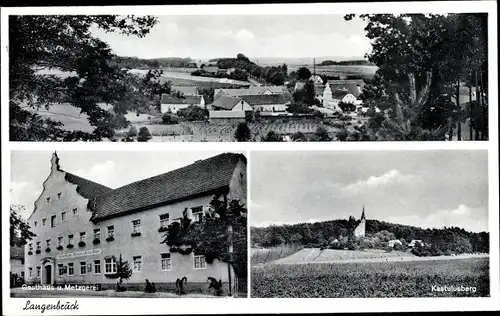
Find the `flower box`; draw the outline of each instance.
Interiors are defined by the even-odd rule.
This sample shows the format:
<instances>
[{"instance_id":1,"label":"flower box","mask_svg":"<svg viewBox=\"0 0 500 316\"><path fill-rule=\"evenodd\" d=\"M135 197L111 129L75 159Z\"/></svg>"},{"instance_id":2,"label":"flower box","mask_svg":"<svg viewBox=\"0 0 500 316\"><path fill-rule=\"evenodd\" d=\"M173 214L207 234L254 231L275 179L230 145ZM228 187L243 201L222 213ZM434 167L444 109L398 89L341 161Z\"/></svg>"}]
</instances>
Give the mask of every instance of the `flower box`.
<instances>
[{"instance_id":1,"label":"flower box","mask_svg":"<svg viewBox=\"0 0 500 316\"><path fill-rule=\"evenodd\" d=\"M80 241L78 244L79 247L85 247L86 245L87 244L83 241Z\"/></svg>"},{"instance_id":2,"label":"flower box","mask_svg":"<svg viewBox=\"0 0 500 316\"><path fill-rule=\"evenodd\" d=\"M100 244L100 239L94 239L92 243L95 244Z\"/></svg>"},{"instance_id":3,"label":"flower box","mask_svg":"<svg viewBox=\"0 0 500 316\"><path fill-rule=\"evenodd\" d=\"M141 233L139 232L135 233L132 233L131 236L134 237L141 236Z\"/></svg>"},{"instance_id":4,"label":"flower box","mask_svg":"<svg viewBox=\"0 0 500 316\"><path fill-rule=\"evenodd\" d=\"M50 248L46 248L45 251L45 252L49 253L47 252L51 252L51 249Z\"/></svg>"},{"instance_id":5,"label":"flower box","mask_svg":"<svg viewBox=\"0 0 500 316\"><path fill-rule=\"evenodd\" d=\"M105 241L109 242L114 241L114 237L112 236L105 239L107 240Z\"/></svg>"},{"instance_id":6,"label":"flower box","mask_svg":"<svg viewBox=\"0 0 500 316\"><path fill-rule=\"evenodd\" d=\"M169 229L166 227L160 227L158 230L158 232L165 232Z\"/></svg>"},{"instance_id":7,"label":"flower box","mask_svg":"<svg viewBox=\"0 0 500 316\"><path fill-rule=\"evenodd\" d=\"M32 255L34 254L30 251L29 250L28 255Z\"/></svg>"},{"instance_id":8,"label":"flower box","mask_svg":"<svg viewBox=\"0 0 500 316\"><path fill-rule=\"evenodd\" d=\"M63 250L63 246L59 246L55 249L59 250Z\"/></svg>"},{"instance_id":9,"label":"flower box","mask_svg":"<svg viewBox=\"0 0 500 316\"><path fill-rule=\"evenodd\" d=\"M41 252L42 251L38 249L37 251L36 249L36 254L40 254Z\"/></svg>"},{"instance_id":10,"label":"flower box","mask_svg":"<svg viewBox=\"0 0 500 316\"><path fill-rule=\"evenodd\" d=\"M67 247L68 249L72 249L74 246L72 244L68 244Z\"/></svg>"}]
</instances>

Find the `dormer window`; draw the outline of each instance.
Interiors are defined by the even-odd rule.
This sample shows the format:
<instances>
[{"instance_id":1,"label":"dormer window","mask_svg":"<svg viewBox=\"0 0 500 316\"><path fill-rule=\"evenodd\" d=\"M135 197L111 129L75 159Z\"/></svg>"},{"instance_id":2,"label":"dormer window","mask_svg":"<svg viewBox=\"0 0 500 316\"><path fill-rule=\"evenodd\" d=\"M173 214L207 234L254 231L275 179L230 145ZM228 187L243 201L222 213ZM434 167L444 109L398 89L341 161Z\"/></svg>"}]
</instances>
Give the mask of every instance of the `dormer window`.
<instances>
[{"instance_id":1,"label":"dormer window","mask_svg":"<svg viewBox=\"0 0 500 316\"><path fill-rule=\"evenodd\" d=\"M37 223L38 225L37 221L34 221L34 227L37 227L38 226Z\"/></svg>"},{"instance_id":2,"label":"dormer window","mask_svg":"<svg viewBox=\"0 0 500 316\"><path fill-rule=\"evenodd\" d=\"M47 197L46 200L47 204L50 203L50 197Z\"/></svg>"},{"instance_id":3,"label":"dormer window","mask_svg":"<svg viewBox=\"0 0 500 316\"><path fill-rule=\"evenodd\" d=\"M62 193L60 192L58 193L57 194L58 199L61 199Z\"/></svg>"}]
</instances>

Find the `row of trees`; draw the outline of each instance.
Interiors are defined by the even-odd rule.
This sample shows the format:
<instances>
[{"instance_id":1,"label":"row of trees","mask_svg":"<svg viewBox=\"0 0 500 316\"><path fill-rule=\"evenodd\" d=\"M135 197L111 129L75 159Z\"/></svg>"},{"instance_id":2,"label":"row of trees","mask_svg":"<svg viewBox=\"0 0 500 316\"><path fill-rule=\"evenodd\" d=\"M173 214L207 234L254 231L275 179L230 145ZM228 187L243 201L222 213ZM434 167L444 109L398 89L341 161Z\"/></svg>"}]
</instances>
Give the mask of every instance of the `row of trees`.
<instances>
[{"instance_id":1,"label":"row of trees","mask_svg":"<svg viewBox=\"0 0 500 316\"><path fill-rule=\"evenodd\" d=\"M402 225L373 220L366 220L366 238L355 239L353 233L359 222L352 217L347 220L337 220L314 223L304 223L292 225L272 226L263 228L251 227L252 246L272 247L288 243L295 243L310 247L362 249L372 248L387 249L389 240L400 240L404 245L412 240L421 240L429 246L418 247L422 251L417 255L438 255L442 254L478 252L489 253L489 232L470 232L458 227L446 227L439 229L424 229L412 226ZM336 238L340 244L335 243Z\"/></svg>"},{"instance_id":2,"label":"row of trees","mask_svg":"<svg viewBox=\"0 0 500 316\"><path fill-rule=\"evenodd\" d=\"M195 67L191 59L192 58L183 58L175 57L163 58L143 59L135 57L126 57L118 56L114 58L121 67L129 69L139 69L144 68L148 69L169 68L184 68Z\"/></svg>"},{"instance_id":3,"label":"row of trees","mask_svg":"<svg viewBox=\"0 0 500 316\"><path fill-rule=\"evenodd\" d=\"M320 63L319 66L339 65L347 65L345 66L354 65L373 65L373 64L366 60L355 60L339 61L325 60Z\"/></svg>"},{"instance_id":4,"label":"row of trees","mask_svg":"<svg viewBox=\"0 0 500 316\"><path fill-rule=\"evenodd\" d=\"M452 135L456 129L459 141L461 137L461 124L467 120L475 131L475 135L470 131L470 139L488 139L487 115L488 111L488 79L487 14L480 13L443 15L427 14L367 14L359 16L367 22L366 35L372 42L372 52L365 57L379 68L372 83L365 88L362 97L364 103L372 108L377 106L383 113L370 112L371 119L368 125L371 139L390 140L444 140L446 134ZM469 106L465 107L460 102L460 95L467 96L468 93ZM345 15L345 20L351 20L355 15ZM473 89L476 97L472 96Z\"/></svg>"}]
</instances>

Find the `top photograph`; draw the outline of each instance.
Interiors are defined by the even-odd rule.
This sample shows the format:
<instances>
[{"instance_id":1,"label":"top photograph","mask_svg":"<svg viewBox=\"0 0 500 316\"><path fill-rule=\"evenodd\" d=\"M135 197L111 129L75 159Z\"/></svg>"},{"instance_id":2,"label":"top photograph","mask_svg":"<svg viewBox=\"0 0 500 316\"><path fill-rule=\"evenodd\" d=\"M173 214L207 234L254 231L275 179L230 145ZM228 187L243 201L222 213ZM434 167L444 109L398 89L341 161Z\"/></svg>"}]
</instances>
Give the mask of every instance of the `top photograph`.
<instances>
[{"instance_id":1,"label":"top photograph","mask_svg":"<svg viewBox=\"0 0 500 316\"><path fill-rule=\"evenodd\" d=\"M307 142L350 141L488 141L488 13L409 14L171 15L150 16L136 15L8 15L8 23L9 95L9 141L71 142L80 141L127 142Z\"/></svg>"}]
</instances>

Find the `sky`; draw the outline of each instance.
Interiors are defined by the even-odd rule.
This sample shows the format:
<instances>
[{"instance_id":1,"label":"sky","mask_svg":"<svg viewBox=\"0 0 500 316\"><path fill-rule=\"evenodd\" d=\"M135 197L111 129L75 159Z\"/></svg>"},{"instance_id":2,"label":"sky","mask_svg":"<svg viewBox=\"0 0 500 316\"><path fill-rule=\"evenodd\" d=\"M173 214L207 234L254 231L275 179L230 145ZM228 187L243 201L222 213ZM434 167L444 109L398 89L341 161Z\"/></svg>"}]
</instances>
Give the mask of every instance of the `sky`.
<instances>
[{"instance_id":1,"label":"sky","mask_svg":"<svg viewBox=\"0 0 500 316\"><path fill-rule=\"evenodd\" d=\"M365 22L359 19L345 21L342 14L335 15L228 15L158 16L159 22L145 38L121 35L116 33L106 33L101 30L94 29L93 33L109 44L116 54L123 56L133 56L143 58L172 57L191 57L195 59L206 59L218 57L234 57L241 52L251 59L258 57L301 57L324 56L363 56L371 50L371 45L364 32Z\"/></svg>"},{"instance_id":2,"label":"sky","mask_svg":"<svg viewBox=\"0 0 500 316\"><path fill-rule=\"evenodd\" d=\"M88 152L58 151L60 166L63 170L112 188L117 188L124 185L186 166L200 159L205 159L219 154L222 152L208 151L179 151L175 152L135 151L131 152L115 151L92 151ZM49 175L50 171L52 152L46 151L11 151L11 189L10 194L11 204L20 204L26 206L26 212L20 215L27 219L32 213L35 201L41 193L43 188L43 183Z\"/></svg>"},{"instance_id":3,"label":"sky","mask_svg":"<svg viewBox=\"0 0 500 316\"><path fill-rule=\"evenodd\" d=\"M350 214L359 220L364 205L366 218L426 228L438 228L456 226L475 232L488 231L488 196L487 151L448 151L367 151L307 152L303 151L291 152L252 152L250 159L250 172L251 176L250 197L251 226L261 226L324 221L338 219L348 219Z\"/></svg>"}]
</instances>

